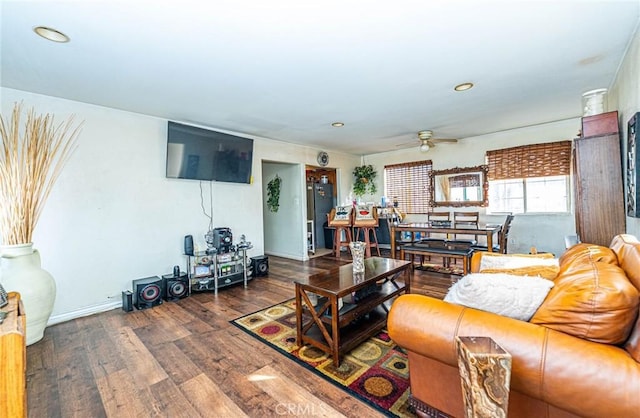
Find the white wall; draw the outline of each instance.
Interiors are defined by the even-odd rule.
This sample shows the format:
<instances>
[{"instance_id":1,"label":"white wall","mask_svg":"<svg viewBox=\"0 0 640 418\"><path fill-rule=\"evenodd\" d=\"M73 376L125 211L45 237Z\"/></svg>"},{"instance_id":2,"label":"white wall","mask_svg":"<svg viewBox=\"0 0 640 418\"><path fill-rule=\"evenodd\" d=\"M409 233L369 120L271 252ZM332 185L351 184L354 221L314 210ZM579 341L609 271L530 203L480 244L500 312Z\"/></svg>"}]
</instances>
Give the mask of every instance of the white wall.
<instances>
[{"instance_id":1,"label":"white wall","mask_svg":"<svg viewBox=\"0 0 640 418\"><path fill-rule=\"evenodd\" d=\"M306 197L303 184L304 168L299 165L263 162L262 166L263 190L263 210L264 232L264 250L265 254L278 256L300 260L308 259L306 248L306 223L302 221L306 218ZM282 178L278 212L271 212L267 206L267 184L277 176Z\"/></svg>"},{"instance_id":2,"label":"white wall","mask_svg":"<svg viewBox=\"0 0 640 418\"><path fill-rule=\"evenodd\" d=\"M608 98L609 110L618 110L621 132L623 152L622 155L626 156L627 146L627 138L628 122L635 113L640 112L640 30L636 27L636 32L630 45L624 60L619 70L615 81L610 89ZM627 222L626 231L640 238L640 218L626 217ZM626 174L626 158L623 158L624 169ZM626 177L625 179L625 191L626 189Z\"/></svg>"},{"instance_id":3,"label":"white wall","mask_svg":"<svg viewBox=\"0 0 640 418\"><path fill-rule=\"evenodd\" d=\"M420 153L418 146L387 153L375 154L364 156L365 164L371 164L380 172L377 178L378 196L365 196L366 200L380 201L380 196L384 195L383 180L384 165L430 159L433 163L433 170L439 170L460 167L467 167L485 164L485 151L528 144L570 140L577 136L580 125L580 117L568 120L535 126L510 130L481 136L462 139L457 144L439 144L426 153ZM575 221L572 213L565 214L541 215L517 215L512 224L509 239L509 252L528 252L533 245L539 250L560 254L565 250L564 235L575 234ZM487 215L484 208L468 208L468 210L479 210L481 214L481 223L500 223L505 219L505 215ZM411 216L408 220L423 221L425 217ZM576 97L576 108L578 113L581 105L580 97ZM444 210L454 210L445 206Z\"/></svg>"},{"instance_id":4,"label":"white wall","mask_svg":"<svg viewBox=\"0 0 640 418\"><path fill-rule=\"evenodd\" d=\"M209 226L209 220L201 208L200 181L167 179L165 173L166 131L167 121L158 118L10 89L2 88L0 94L3 115L9 115L15 101L23 101L25 108L35 107L37 113L52 113L59 123L72 114L84 122L78 148L63 171L46 204L33 238L34 246L41 251L43 267L55 277L58 290L51 323L120 306L122 290L131 288L132 279L169 273L176 264L185 269L187 261L183 255L183 237L188 234L194 235L195 245L205 248L204 236ZM213 192L213 227L231 227L235 241L244 233L254 247L248 254L254 256L264 254L262 173L261 164L262 160L288 162L294 164L316 164L317 149L254 137L253 184L202 183L203 194L202 198L206 211L210 211L210 186ZM360 157L329 151L331 165L340 172L349 172L360 162ZM350 188L350 176L339 182L339 188ZM298 246L305 249L306 239L301 231ZM303 196L304 170L300 170L300 192Z\"/></svg>"}]
</instances>

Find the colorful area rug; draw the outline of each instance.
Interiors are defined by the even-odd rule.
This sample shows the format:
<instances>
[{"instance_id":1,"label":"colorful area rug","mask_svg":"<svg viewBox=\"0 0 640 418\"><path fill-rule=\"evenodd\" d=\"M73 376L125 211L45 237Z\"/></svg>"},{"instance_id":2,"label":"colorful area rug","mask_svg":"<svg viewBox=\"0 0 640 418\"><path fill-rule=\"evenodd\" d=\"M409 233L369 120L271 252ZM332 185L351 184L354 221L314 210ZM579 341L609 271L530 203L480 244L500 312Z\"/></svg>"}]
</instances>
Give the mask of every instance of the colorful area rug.
<instances>
[{"instance_id":1,"label":"colorful area rug","mask_svg":"<svg viewBox=\"0 0 640 418\"><path fill-rule=\"evenodd\" d=\"M231 323L300 364L390 417L412 417L416 416L409 404L409 394L408 365L406 353L389 338L388 334L384 331L364 342L353 350L343 356L339 368L334 366L331 355L311 346L297 347L296 342L295 298L260 311L235 319Z\"/></svg>"}]
</instances>

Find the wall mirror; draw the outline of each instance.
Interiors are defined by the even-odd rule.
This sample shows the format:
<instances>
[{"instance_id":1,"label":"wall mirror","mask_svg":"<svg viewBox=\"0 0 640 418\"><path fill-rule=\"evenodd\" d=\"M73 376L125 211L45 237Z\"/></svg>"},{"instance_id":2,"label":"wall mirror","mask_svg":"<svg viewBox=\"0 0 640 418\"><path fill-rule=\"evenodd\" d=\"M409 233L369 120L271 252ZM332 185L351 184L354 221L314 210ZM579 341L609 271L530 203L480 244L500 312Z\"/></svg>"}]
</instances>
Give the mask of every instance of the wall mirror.
<instances>
[{"instance_id":1,"label":"wall mirror","mask_svg":"<svg viewBox=\"0 0 640 418\"><path fill-rule=\"evenodd\" d=\"M483 207L488 205L488 192L487 169L486 165L480 166L448 169L444 170L432 170L430 176L430 180L432 206L442 206L459 207L478 206Z\"/></svg>"}]
</instances>

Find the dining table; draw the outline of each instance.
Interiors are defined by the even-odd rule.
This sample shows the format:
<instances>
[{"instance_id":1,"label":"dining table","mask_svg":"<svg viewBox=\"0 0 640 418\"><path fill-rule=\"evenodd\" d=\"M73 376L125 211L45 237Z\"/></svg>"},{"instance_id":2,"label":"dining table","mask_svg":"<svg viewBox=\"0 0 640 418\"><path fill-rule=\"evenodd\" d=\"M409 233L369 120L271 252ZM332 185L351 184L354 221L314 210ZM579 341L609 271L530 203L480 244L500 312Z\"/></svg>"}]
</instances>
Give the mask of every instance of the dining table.
<instances>
[{"instance_id":1,"label":"dining table","mask_svg":"<svg viewBox=\"0 0 640 418\"><path fill-rule=\"evenodd\" d=\"M396 258L396 232L405 233L410 233L410 243L417 239L416 235L419 233L421 237L428 237L432 234L444 234L448 237L454 236L458 234L463 235L485 236L487 244L487 251L493 252L493 247L494 237L501 229L503 225L497 224L487 224L476 227L472 226L455 227L451 226L444 226L440 224L435 224L427 221L423 223L399 223L390 225L390 249L392 258Z\"/></svg>"}]
</instances>

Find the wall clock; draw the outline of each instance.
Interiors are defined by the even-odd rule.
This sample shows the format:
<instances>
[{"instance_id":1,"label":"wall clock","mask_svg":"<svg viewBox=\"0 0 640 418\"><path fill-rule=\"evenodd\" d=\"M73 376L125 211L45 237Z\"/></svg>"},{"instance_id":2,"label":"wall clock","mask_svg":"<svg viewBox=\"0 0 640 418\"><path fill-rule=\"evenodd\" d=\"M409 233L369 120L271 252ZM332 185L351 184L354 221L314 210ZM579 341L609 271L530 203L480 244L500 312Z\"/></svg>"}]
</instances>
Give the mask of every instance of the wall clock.
<instances>
[{"instance_id":1,"label":"wall clock","mask_svg":"<svg viewBox=\"0 0 640 418\"><path fill-rule=\"evenodd\" d=\"M329 161L329 157L327 153L323 151L319 152L317 157L317 161L320 166L327 166Z\"/></svg>"}]
</instances>

